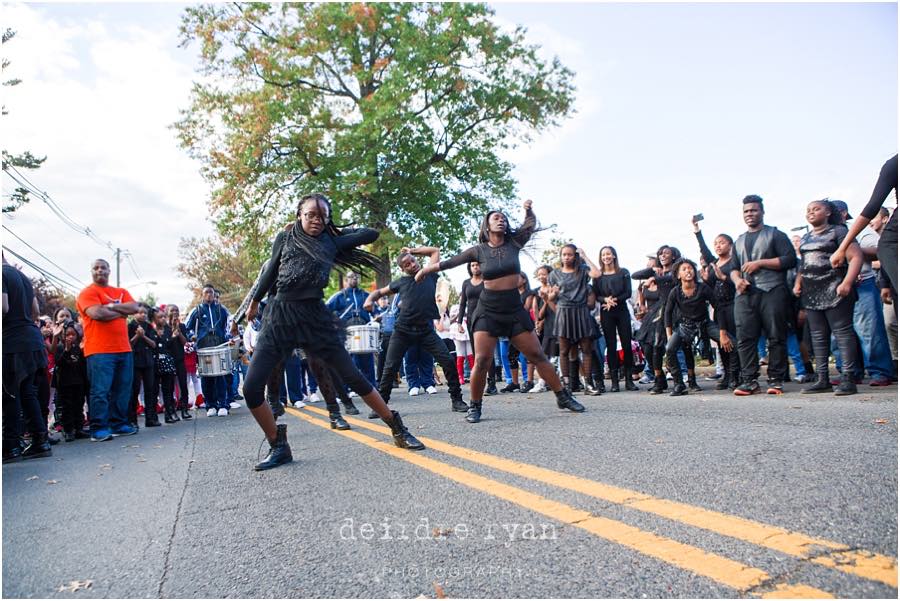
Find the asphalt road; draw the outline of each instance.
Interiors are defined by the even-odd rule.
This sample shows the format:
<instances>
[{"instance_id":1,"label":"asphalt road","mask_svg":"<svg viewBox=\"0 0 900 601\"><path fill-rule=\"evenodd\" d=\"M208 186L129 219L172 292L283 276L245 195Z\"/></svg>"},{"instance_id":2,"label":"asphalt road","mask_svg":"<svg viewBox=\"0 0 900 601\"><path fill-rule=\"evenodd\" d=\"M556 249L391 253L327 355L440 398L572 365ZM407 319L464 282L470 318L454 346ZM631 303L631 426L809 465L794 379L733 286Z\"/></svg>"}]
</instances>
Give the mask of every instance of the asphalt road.
<instances>
[{"instance_id":1,"label":"asphalt road","mask_svg":"<svg viewBox=\"0 0 900 601\"><path fill-rule=\"evenodd\" d=\"M56 445L53 458L3 465L3 597L479 597L755 597L774 596L897 597L897 388L864 388L853 397L801 396L793 384L784 396L737 397L713 390L679 398L626 392L581 398L589 410L580 416L557 410L552 394L504 394L486 399L484 421L472 426L450 410L445 387L432 396L395 395L392 404L430 448L419 453L395 449L380 422L357 418L350 434L328 430L321 403L285 415L295 463L265 473L252 472L263 438L246 408L226 418L199 418L103 443L80 441Z\"/></svg>"}]
</instances>

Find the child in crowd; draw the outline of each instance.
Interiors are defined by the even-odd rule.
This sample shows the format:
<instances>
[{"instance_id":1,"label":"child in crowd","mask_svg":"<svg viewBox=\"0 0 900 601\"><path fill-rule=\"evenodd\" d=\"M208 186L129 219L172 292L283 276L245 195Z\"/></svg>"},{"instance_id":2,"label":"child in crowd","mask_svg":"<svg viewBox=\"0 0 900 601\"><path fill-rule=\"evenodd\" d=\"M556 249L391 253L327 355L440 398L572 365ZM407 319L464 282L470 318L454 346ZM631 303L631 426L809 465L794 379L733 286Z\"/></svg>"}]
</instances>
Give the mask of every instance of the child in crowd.
<instances>
[{"instance_id":1,"label":"child in crowd","mask_svg":"<svg viewBox=\"0 0 900 601\"><path fill-rule=\"evenodd\" d=\"M61 326L64 333L53 354L55 363L54 378L57 393L56 402L60 409L65 442L71 442L79 438L90 438L90 434L83 431L85 395L87 390L87 363L81 347L81 337L72 320Z\"/></svg>"}]
</instances>

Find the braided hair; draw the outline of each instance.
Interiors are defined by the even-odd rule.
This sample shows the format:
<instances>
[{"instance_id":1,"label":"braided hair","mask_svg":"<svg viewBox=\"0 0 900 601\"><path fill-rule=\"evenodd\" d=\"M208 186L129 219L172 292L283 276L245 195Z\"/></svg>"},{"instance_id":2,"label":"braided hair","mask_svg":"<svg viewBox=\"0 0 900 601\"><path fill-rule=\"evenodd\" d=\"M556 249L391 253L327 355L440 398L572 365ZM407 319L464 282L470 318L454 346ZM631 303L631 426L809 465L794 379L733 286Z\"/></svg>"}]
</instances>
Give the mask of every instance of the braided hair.
<instances>
[{"instance_id":1,"label":"braided hair","mask_svg":"<svg viewBox=\"0 0 900 601\"><path fill-rule=\"evenodd\" d=\"M331 203L325 195L320 193L313 193L303 196L300 200L297 207L297 221L288 225L286 235L287 241L296 245L311 256L315 256L318 251L315 243L316 238L307 234L298 222L301 209L303 205L311 201L315 202L317 206L325 215L325 221L323 233L333 237L340 237L347 225L338 226L333 221ZM381 260L378 256L358 248L352 248L339 252L335 258L335 266L342 270L346 269L358 272L367 272L371 271L380 272Z\"/></svg>"}]
</instances>

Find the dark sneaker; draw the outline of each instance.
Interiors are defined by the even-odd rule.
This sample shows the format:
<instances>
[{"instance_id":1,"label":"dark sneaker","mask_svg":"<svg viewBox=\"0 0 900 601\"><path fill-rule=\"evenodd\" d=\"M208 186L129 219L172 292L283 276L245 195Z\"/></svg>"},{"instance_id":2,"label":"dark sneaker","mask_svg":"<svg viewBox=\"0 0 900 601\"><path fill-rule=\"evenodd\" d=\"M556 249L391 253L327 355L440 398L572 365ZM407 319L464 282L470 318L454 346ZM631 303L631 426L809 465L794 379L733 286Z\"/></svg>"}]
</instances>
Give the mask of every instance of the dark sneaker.
<instances>
[{"instance_id":1,"label":"dark sneaker","mask_svg":"<svg viewBox=\"0 0 900 601\"><path fill-rule=\"evenodd\" d=\"M776 381L768 381L766 394L780 395L784 393L784 387L782 382Z\"/></svg>"},{"instance_id":2,"label":"dark sneaker","mask_svg":"<svg viewBox=\"0 0 900 601\"><path fill-rule=\"evenodd\" d=\"M111 440L113 438L112 434L109 430L103 429L94 431L91 435L91 440L95 442L99 442Z\"/></svg>"},{"instance_id":3,"label":"dark sneaker","mask_svg":"<svg viewBox=\"0 0 900 601\"><path fill-rule=\"evenodd\" d=\"M137 428L129 424L125 424L114 428L111 431L111 435L114 437L127 436L136 434L139 430Z\"/></svg>"},{"instance_id":4,"label":"dark sneaker","mask_svg":"<svg viewBox=\"0 0 900 601\"><path fill-rule=\"evenodd\" d=\"M527 381L521 386L520 391L522 393L526 393L532 390L535 386L534 382Z\"/></svg>"},{"instance_id":5,"label":"dark sneaker","mask_svg":"<svg viewBox=\"0 0 900 601\"><path fill-rule=\"evenodd\" d=\"M508 384L498 392L504 393L508 393L516 391L520 389L520 385L516 383L510 383Z\"/></svg>"},{"instance_id":6,"label":"dark sneaker","mask_svg":"<svg viewBox=\"0 0 900 601\"><path fill-rule=\"evenodd\" d=\"M760 387L757 381L753 381L751 382L742 383L734 389L734 394L737 396L749 396L755 394L759 394L761 391Z\"/></svg>"},{"instance_id":7,"label":"dark sneaker","mask_svg":"<svg viewBox=\"0 0 900 601\"><path fill-rule=\"evenodd\" d=\"M492 396L498 394L498 390L496 386L497 385L488 385L484 393L485 396Z\"/></svg>"}]
</instances>

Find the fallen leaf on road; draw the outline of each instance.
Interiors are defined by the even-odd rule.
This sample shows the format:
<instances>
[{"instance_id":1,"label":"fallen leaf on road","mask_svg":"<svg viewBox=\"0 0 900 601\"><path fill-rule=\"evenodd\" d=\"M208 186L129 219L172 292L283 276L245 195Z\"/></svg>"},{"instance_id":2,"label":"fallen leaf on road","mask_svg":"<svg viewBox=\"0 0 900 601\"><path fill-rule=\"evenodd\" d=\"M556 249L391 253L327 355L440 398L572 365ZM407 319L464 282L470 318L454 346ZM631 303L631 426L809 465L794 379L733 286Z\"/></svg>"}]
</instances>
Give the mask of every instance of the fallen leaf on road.
<instances>
[{"instance_id":1,"label":"fallen leaf on road","mask_svg":"<svg viewBox=\"0 0 900 601\"><path fill-rule=\"evenodd\" d=\"M449 529L433 528L432 533L432 538L446 537L453 533L453 529Z\"/></svg>"},{"instance_id":2,"label":"fallen leaf on road","mask_svg":"<svg viewBox=\"0 0 900 601\"><path fill-rule=\"evenodd\" d=\"M60 481L51 479L46 481L46 484L51 485L57 484Z\"/></svg>"},{"instance_id":3,"label":"fallen leaf on road","mask_svg":"<svg viewBox=\"0 0 900 601\"><path fill-rule=\"evenodd\" d=\"M663 439L657 439L653 441L655 442L653 443L657 444L661 444L665 442Z\"/></svg>"},{"instance_id":4,"label":"fallen leaf on road","mask_svg":"<svg viewBox=\"0 0 900 601\"><path fill-rule=\"evenodd\" d=\"M34 475L27 478L26 477L26 481L31 481L36 480L40 477L36 476L38 475Z\"/></svg>"},{"instance_id":5,"label":"fallen leaf on road","mask_svg":"<svg viewBox=\"0 0 900 601\"><path fill-rule=\"evenodd\" d=\"M434 581L433 585L435 590L436 596L436 598L441 599L445 599L446 595L441 585Z\"/></svg>"},{"instance_id":6,"label":"fallen leaf on road","mask_svg":"<svg viewBox=\"0 0 900 601\"><path fill-rule=\"evenodd\" d=\"M112 465L110 464L103 464L99 466L101 470L102 469L110 470L112 469Z\"/></svg>"},{"instance_id":7,"label":"fallen leaf on road","mask_svg":"<svg viewBox=\"0 0 900 601\"><path fill-rule=\"evenodd\" d=\"M146 459L142 457L138 457L137 461L140 462L147 462L147 460Z\"/></svg>"},{"instance_id":8,"label":"fallen leaf on road","mask_svg":"<svg viewBox=\"0 0 900 601\"><path fill-rule=\"evenodd\" d=\"M887 419L881 418L877 418L879 419L875 419L875 423L878 424L885 424L889 423Z\"/></svg>"},{"instance_id":9,"label":"fallen leaf on road","mask_svg":"<svg viewBox=\"0 0 900 601\"><path fill-rule=\"evenodd\" d=\"M802 406L791 406L792 409L802 409Z\"/></svg>"},{"instance_id":10,"label":"fallen leaf on road","mask_svg":"<svg viewBox=\"0 0 900 601\"><path fill-rule=\"evenodd\" d=\"M92 580L73 580L67 585L62 585L59 587L57 592L76 592L80 590L84 590L92 588Z\"/></svg>"}]
</instances>

